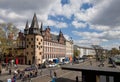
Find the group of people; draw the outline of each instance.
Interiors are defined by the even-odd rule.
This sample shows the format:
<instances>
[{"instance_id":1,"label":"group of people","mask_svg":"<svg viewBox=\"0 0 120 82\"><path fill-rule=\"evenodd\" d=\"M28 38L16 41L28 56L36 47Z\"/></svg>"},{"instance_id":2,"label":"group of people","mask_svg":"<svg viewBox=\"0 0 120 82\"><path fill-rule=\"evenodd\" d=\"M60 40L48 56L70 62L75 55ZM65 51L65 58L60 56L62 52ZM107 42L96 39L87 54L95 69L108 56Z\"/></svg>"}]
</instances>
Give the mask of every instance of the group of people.
<instances>
[{"instance_id":1,"label":"group of people","mask_svg":"<svg viewBox=\"0 0 120 82\"><path fill-rule=\"evenodd\" d=\"M38 72L34 70L27 73L24 72L26 71L22 71L18 70L13 72L15 73L14 74L12 78L12 82L16 82L16 80L26 81L27 80L31 80L31 78L36 77L37 77L38 73Z\"/></svg>"}]
</instances>

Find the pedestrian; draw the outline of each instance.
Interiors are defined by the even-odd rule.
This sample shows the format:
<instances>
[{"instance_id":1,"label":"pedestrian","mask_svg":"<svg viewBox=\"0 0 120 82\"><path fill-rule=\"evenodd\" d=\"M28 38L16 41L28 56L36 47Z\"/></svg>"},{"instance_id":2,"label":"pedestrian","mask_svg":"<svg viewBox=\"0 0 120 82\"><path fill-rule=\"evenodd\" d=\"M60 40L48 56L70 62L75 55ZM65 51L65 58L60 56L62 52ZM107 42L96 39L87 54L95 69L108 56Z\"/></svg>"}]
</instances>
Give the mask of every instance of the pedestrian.
<instances>
[{"instance_id":1,"label":"pedestrian","mask_svg":"<svg viewBox=\"0 0 120 82\"><path fill-rule=\"evenodd\" d=\"M11 75L11 68L9 68L9 75Z\"/></svg>"},{"instance_id":2,"label":"pedestrian","mask_svg":"<svg viewBox=\"0 0 120 82\"><path fill-rule=\"evenodd\" d=\"M42 75L42 69L40 72L40 75Z\"/></svg>"},{"instance_id":3,"label":"pedestrian","mask_svg":"<svg viewBox=\"0 0 120 82\"><path fill-rule=\"evenodd\" d=\"M52 80L52 82L55 82L55 77L53 77Z\"/></svg>"},{"instance_id":4,"label":"pedestrian","mask_svg":"<svg viewBox=\"0 0 120 82\"><path fill-rule=\"evenodd\" d=\"M90 65L92 66L92 61L90 61Z\"/></svg>"},{"instance_id":5,"label":"pedestrian","mask_svg":"<svg viewBox=\"0 0 120 82\"><path fill-rule=\"evenodd\" d=\"M54 77L57 78L57 75L55 71L54 72Z\"/></svg>"},{"instance_id":6,"label":"pedestrian","mask_svg":"<svg viewBox=\"0 0 120 82\"><path fill-rule=\"evenodd\" d=\"M19 78L22 79L22 72L20 72Z\"/></svg>"},{"instance_id":7,"label":"pedestrian","mask_svg":"<svg viewBox=\"0 0 120 82\"><path fill-rule=\"evenodd\" d=\"M14 75L12 79L12 82L16 82L16 75Z\"/></svg>"},{"instance_id":8,"label":"pedestrian","mask_svg":"<svg viewBox=\"0 0 120 82\"><path fill-rule=\"evenodd\" d=\"M37 77L38 73L39 72L35 71L35 77Z\"/></svg>"},{"instance_id":9,"label":"pedestrian","mask_svg":"<svg viewBox=\"0 0 120 82\"><path fill-rule=\"evenodd\" d=\"M78 82L78 76L76 76L76 82Z\"/></svg>"},{"instance_id":10,"label":"pedestrian","mask_svg":"<svg viewBox=\"0 0 120 82\"><path fill-rule=\"evenodd\" d=\"M9 66L10 65L6 64L6 70L8 71Z\"/></svg>"},{"instance_id":11,"label":"pedestrian","mask_svg":"<svg viewBox=\"0 0 120 82\"><path fill-rule=\"evenodd\" d=\"M90 64L92 67L92 60L90 58Z\"/></svg>"},{"instance_id":12,"label":"pedestrian","mask_svg":"<svg viewBox=\"0 0 120 82\"><path fill-rule=\"evenodd\" d=\"M52 70L50 70L50 76L52 79Z\"/></svg>"}]
</instances>

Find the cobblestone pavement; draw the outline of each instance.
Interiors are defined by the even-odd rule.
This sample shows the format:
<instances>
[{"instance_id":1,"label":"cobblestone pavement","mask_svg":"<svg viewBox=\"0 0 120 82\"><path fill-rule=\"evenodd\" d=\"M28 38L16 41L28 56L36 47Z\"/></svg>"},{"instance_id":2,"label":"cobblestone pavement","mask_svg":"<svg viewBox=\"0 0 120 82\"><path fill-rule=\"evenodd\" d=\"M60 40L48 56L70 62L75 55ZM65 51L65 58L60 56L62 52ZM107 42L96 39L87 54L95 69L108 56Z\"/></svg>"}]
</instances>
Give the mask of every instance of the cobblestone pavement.
<instances>
[{"instance_id":1,"label":"cobblestone pavement","mask_svg":"<svg viewBox=\"0 0 120 82\"><path fill-rule=\"evenodd\" d=\"M52 70L52 76L54 71L57 73L57 82L75 82L76 76L78 76L79 82L81 82L81 72L71 71L67 70L63 70L59 68L46 68L48 69L43 69L44 73L43 71L43 74L38 76L31 79L32 81L30 82L50 82L52 78L50 76L50 70ZM8 75L8 71L3 70L4 73L0 76L0 80L4 80L2 81L7 82L8 77L9 78L12 78L13 75ZM79 65L77 66L91 65L90 61L88 59L87 61L79 64L70 65L72 66ZM92 60L92 66L97 66L101 63L94 61L96 60ZM19 69L23 69L28 66L23 65L19 65ZM108 65L106 60L104 68L105 67L111 66L109 64ZM21 82L21 80L17 80L17 82ZM31 81L27 81L25 82L29 82ZM14 72L14 69L13 70Z\"/></svg>"}]
</instances>

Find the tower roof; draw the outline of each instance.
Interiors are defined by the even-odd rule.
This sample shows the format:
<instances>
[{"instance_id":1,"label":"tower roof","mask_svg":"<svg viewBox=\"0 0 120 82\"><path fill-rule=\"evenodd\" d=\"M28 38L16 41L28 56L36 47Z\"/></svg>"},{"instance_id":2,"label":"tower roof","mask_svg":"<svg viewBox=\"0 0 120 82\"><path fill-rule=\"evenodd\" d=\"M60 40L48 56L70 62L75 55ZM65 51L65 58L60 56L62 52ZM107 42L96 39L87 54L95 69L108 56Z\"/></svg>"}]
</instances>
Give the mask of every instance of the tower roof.
<instances>
[{"instance_id":1,"label":"tower roof","mask_svg":"<svg viewBox=\"0 0 120 82\"><path fill-rule=\"evenodd\" d=\"M26 23L25 29L29 29L28 20Z\"/></svg>"},{"instance_id":2,"label":"tower roof","mask_svg":"<svg viewBox=\"0 0 120 82\"><path fill-rule=\"evenodd\" d=\"M41 26L40 31L43 31L43 23L41 21Z\"/></svg>"},{"instance_id":3,"label":"tower roof","mask_svg":"<svg viewBox=\"0 0 120 82\"><path fill-rule=\"evenodd\" d=\"M36 14L35 12L32 20L31 27L29 28L39 28L38 21L36 15Z\"/></svg>"},{"instance_id":4,"label":"tower roof","mask_svg":"<svg viewBox=\"0 0 120 82\"><path fill-rule=\"evenodd\" d=\"M59 34L59 35L63 35L62 30L61 32L61 28Z\"/></svg>"}]
</instances>

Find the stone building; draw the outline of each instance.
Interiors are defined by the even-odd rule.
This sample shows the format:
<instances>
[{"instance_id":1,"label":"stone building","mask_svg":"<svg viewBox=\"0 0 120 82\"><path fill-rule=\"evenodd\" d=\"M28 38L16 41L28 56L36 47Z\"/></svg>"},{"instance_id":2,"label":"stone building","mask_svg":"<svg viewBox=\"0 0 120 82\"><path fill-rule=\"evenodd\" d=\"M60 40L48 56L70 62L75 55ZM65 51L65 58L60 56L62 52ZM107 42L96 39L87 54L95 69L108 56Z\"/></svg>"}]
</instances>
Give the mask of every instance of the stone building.
<instances>
[{"instance_id":1,"label":"stone building","mask_svg":"<svg viewBox=\"0 0 120 82\"><path fill-rule=\"evenodd\" d=\"M73 57L73 41L71 40L66 40L66 57Z\"/></svg>"},{"instance_id":2,"label":"stone building","mask_svg":"<svg viewBox=\"0 0 120 82\"><path fill-rule=\"evenodd\" d=\"M95 56L95 50L94 49L90 47L86 47L75 45L74 46L74 50L79 50L80 52L79 57L81 57L90 55L91 56Z\"/></svg>"},{"instance_id":3,"label":"stone building","mask_svg":"<svg viewBox=\"0 0 120 82\"><path fill-rule=\"evenodd\" d=\"M17 38L18 42L18 43L17 47L19 48L21 47L23 51L23 53L25 64L40 64L47 60L52 60L57 58L62 59L65 57L66 53L66 46L65 44L66 40L63 34L60 29L59 35L55 35L50 33L50 30L49 25L44 31L43 26L42 22L40 28L38 22L36 15L35 13L31 23L31 25L30 27L27 21L26 24L24 31L24 34L20 32L19 33L18 40ZM20 38L23 37L25 38ZM18 51L19 53L19 50Z\"/></svg>"}]
</instances>

